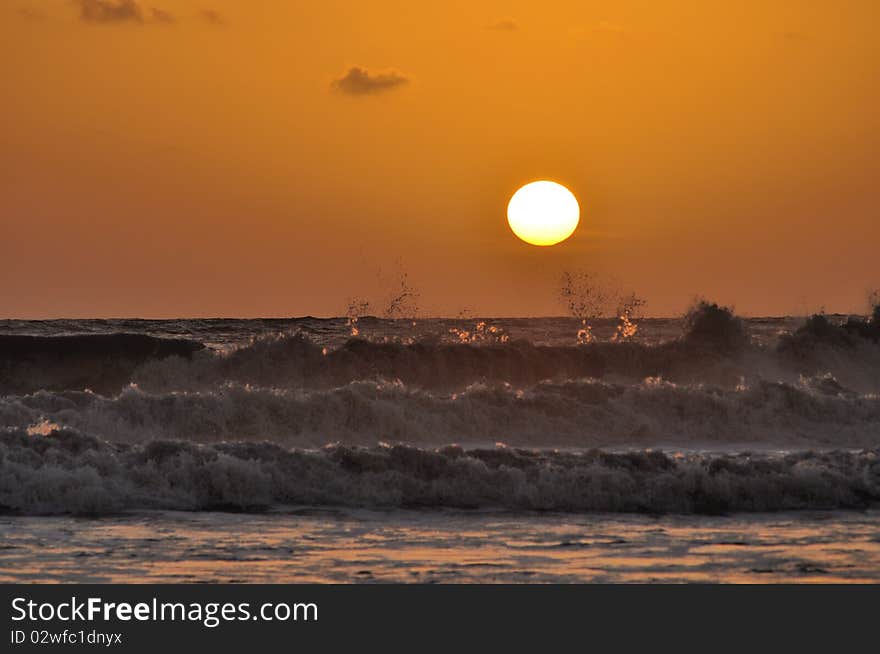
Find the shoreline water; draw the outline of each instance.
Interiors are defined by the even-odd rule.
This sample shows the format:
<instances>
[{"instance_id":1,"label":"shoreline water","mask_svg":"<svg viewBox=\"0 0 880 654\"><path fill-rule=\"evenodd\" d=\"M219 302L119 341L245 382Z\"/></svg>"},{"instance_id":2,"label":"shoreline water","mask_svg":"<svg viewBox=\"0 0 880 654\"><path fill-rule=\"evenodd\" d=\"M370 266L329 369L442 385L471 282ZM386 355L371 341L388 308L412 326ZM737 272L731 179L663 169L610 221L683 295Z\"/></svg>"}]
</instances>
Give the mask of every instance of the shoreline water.
<instances>
[{"instance_id":1,"label":"shoreline water","mask_svg":"<svg viewBox=\"0 0 880 654\"><path fill-rule=\"evenodd\" d=\"M0 581L34 583L564 583L600 582L629 583L880 583L880 514L877 510L781 513L717 516L587 514L578 516L548 513L511 514L504 512L328 510L299 507L263 514L147 512L102 518L0 518Z\"/></svg>"}]
</instances>

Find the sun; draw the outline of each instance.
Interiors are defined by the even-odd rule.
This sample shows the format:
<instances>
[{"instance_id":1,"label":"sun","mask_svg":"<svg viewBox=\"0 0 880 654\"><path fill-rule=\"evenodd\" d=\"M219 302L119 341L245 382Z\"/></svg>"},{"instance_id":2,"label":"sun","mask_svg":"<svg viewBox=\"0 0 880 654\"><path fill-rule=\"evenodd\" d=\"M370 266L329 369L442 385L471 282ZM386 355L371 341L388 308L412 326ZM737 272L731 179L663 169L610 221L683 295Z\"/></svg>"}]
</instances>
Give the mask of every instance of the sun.
<instances>
[{"instance_id":1,"label":"sun","mask_svg":"<svg viewBox=\"0 0 880 654\"><path fill-rule=\"evenodd\" d=\"M541 180L524 185L515 192L509 202L507 210L508 222L513 233L523 241L538 246L549 246L557 244L571 236L579 222L580 211L577 199L565 186L551 181Z\"/></svg>"}]
</instances>

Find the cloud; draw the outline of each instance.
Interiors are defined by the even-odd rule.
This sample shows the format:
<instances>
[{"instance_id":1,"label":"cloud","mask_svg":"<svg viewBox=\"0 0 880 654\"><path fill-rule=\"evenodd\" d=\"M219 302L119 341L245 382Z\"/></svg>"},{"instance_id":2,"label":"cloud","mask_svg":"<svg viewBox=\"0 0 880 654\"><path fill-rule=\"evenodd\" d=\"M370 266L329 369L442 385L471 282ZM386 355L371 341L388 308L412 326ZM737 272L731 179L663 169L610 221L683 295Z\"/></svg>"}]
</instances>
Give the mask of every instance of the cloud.
<instances>
[{"instance_id":1,"label":"cloud","mask_svg":"<svg viewBox=\"0 0 880 654\"><path fill-rule=\"evenodd\" d=\"M176 21L174 15L167 11L157 8L151 8L151 18L153 22L166 25L174 24Z\"/></svg>"},{"instance_id":2,"label":"cloud","mask_svg":"<svg viewBox=\"0 0 880 654\"><path fill-rule=\"evenodd\" d=\"M613 36L619 38L623 38L629 35L629 30L626 28L618 24L606 21L601 21L594 29L595 32Z\"/></svg>"},{"instance_id":3,"label":"cloud","mask_svg":"<svg viewBox=\"0 0 880 654\"><path fill-rule=\"evenodd\" d=\"M46 20L47 16L43 13L35 9L28 7L22 7L17 10L18 15L23 19L34 22L41 22Z\"/></svg>"},{"instance_id":4,"label":"cloud","mask_svg":"<svg viewBox=\"0 0 880 654\"><path fill-rule=\"evenodd\" d=\"M74 4L78 6L80 11L80 18L83 22L108 24L132 22L140 24L149 23L157 25L170 25L177 22L175 17L171 12L152 6L147 13L141 7L136 0L73 0Z\"/></svg>"},{"instance_id":5,"label":"cloud","mask_svg":"<svg viewBox=\"0 0 880 654\"><path fill-rule=\"evenodd\" d=\"M372 73L364 68L354 66L349 69L345 75L333 81L332 87L337 90L349 95L372 95L387 92L409 83L409 78L401 73L393 70L382 72Z\"/></svg>"},{"instance_id":6,"label":"cloud","mask_svg":"<svg viewBox=\"0 0 880 654\"><path fill-rule=\"evenodd\" d=\"M790 41L809 41L814 40L812 36L806 33L797 31L787 31L782 34L783 38Z\"/></svg>"},{"instance_id":7,"label":"cloud","mask_svg":"<svg viewBox=\"0 0 880 654\"><path fill-rule=\"evenodd\" d=\"M74 0L75 4L79 6L81 20L92 23L113 23L130 22L143 23L143 12L135 0Z\"/></svg>"},{"instance_id":8,"label":"cloud","mask_svg":"<svg viewBox=\"0 0 880 654\"><path fill-rule=\"evenodd\" d=\"M519 27L518 23L512 18L506 17L500 19L488 26L488 29L499 31L517 31Z\"/></svg>"},{"instance_id":9,"label":"cloud","mask_svg":"<svg viewBox=\"0 0 880 654\"><path fill-rule=\"evenodd\" d=\"M215 26L221 26L226 24L226 22L222 15L217 10L211 9L202 10L199 15L206 22Z\"/></svg>"}]
</instances>

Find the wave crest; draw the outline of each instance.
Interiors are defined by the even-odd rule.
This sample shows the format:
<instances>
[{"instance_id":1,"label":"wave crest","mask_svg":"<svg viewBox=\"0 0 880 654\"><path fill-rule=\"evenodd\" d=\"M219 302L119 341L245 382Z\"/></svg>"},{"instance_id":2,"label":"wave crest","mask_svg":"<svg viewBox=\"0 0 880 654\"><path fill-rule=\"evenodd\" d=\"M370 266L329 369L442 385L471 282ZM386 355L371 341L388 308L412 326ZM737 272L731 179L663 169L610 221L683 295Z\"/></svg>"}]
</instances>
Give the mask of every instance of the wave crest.
<instances>
[{"instance_id":1,"label":"wave crest","mask_svg":"<svg viewBox=\"0 0 880 654\"><path fill-rule=\"evenodd\" d=\"M428 450L405 446L364 448L337 446L316 450L288 450L271 443L221 443L208 446L167 440L129 446L110 444L68 429L35 438L21 431L0 433L0 504L8 511L31 514L102 513L144 509L208 510L250 510L286 505L388 508L474 508L581 512L585 511L705 513L866 507L880 501L880 451L805 453L787 455L671 455L655 451L636 451L619 454L597 450L575 453L498 448L468 450L456 447Z\"/></svg>"},{"instance_id":2,"label":"wave crest","mask_svg":"<svg viewBox=\"0 0 880 654\"><path fill-rule=\"evenodd\" d=\"M652 377L639 384L615 384L593 380L546 382L522 389L509 385L474 385L463 391L444 395L410 387L398 382L357 382L329 390L288 390L231 385L212 391L151 394L133 386L114 398L76 391L57 393L44 391L30 396L0 398L0 427L38 430L45 423L62 425L114 441L134 442L170 438L203 442L268 440L294 446L319 446L331 441L367 445L381 440L432 446L451 442L488 443L499 441L530 447L660 444L689 447L705 445L725 446L748 443L782 446L867 447L880 445L880 396L856 394L828 375L801 379L797 384L762 381L732 391L714 386L683 386Z\"/></svg>"}]
</instances>

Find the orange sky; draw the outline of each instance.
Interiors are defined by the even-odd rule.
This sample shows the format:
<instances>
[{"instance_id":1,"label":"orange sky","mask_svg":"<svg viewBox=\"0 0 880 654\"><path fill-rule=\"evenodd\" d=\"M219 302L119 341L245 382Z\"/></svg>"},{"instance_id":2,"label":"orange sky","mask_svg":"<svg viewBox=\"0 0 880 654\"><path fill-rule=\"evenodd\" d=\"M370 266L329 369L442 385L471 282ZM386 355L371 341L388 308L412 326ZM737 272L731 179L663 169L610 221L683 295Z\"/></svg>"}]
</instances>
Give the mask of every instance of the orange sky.
<instances>
[{"instance_id":1,"label":"orange sky","mask_svg":"<svg viewBox=\"0 0 880 654\"><path fill-rule=\"evenodd\" d=\"M565 268L587 268L615 278L647 298L651 315L677 314L699 293L753 315L862 309L867 288L879 285L880 40L876 38L880 4L872 0L677 1L451 1L443 3L249 0L7 0L0 5L0 63L4 88L0 122L0 317L339 315L350 297L372 293L400 259L429 314L559 315L556 281ZM504 216L507 200L520 184L544 177L569 186L582 204L581 226L570 240L551 249L526 245L511 235Z\"/></svg>"}]
</instances>

